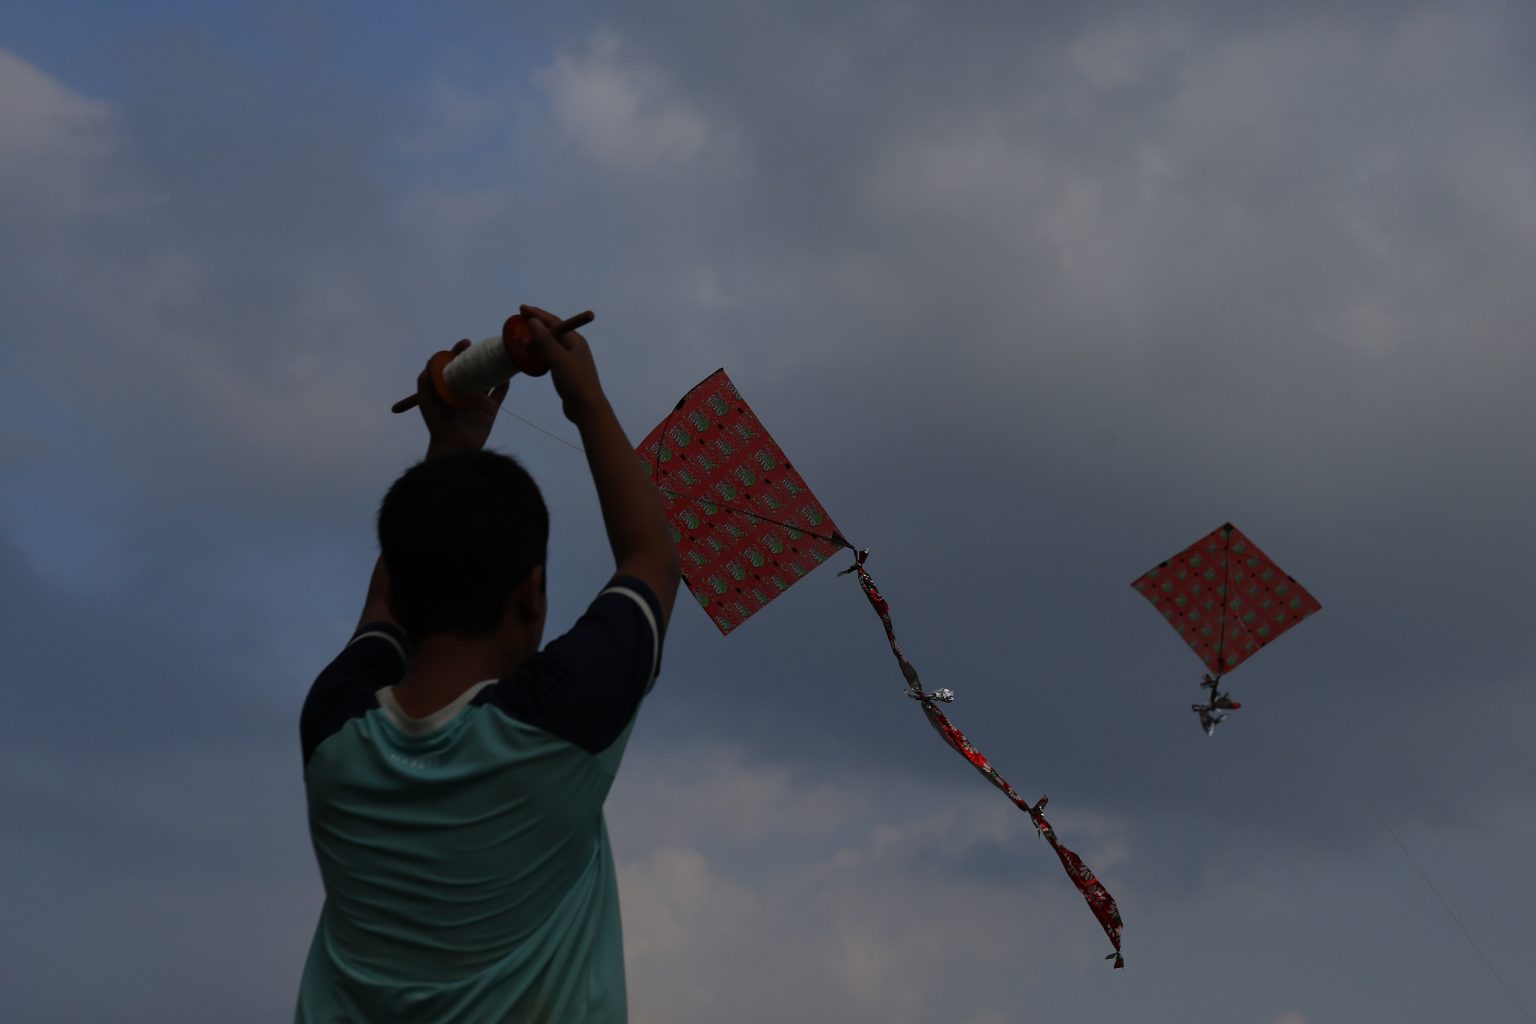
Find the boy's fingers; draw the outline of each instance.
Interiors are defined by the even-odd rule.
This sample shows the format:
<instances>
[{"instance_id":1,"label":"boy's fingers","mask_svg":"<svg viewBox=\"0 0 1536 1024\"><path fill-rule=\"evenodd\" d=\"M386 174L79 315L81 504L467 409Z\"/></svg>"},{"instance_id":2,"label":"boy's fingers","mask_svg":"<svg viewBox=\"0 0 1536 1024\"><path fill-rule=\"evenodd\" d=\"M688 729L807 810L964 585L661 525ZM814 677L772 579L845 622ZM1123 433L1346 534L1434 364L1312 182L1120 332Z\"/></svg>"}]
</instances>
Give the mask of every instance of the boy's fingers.
<instances>
[{"instance_id":1,"label":"boy's fingers","mask_svg":"<svg viewBox=\"0 0 1536 1024\"><path fill-rule=\"evenodd\" d=\"M432 360L444 353L438 352L430 359L417 378L417 387L418 403L423 409L425 416L425 407L430 404L435 407L444 405L443 400L439 394L431 372ZM457 343L451 351L455 353L459 352L470 344L467 339Z\"/></svg>"},{"instance_id":2,"label":"boy's fingers","mask_svg":"<svg viewBox=\"0 0 1536 1024\"><path fill-rule=\"evenodd\" d=\"M550 360L552 365L558 363L568 348L568 344L565 338L555 338L541 319L531 318L527 320L531 335L546 357Z\"/></svg>"},{"instance_id":3,"label":"boy's fingers","mask_svg":"<svg viewBox=\"0 0 1536 1024\"><path fill-rule=\"evenodd\" d=\"M522 303L519 308L521 313L532 322L541 321L550 329L556 326L562 321L551 313L538 307Z\"/></svg>"},{"instance_id":4,"label":"boy's fingers","mask_svg":"<svg viewBox=\"0 0 1536 1024\"><path fill-rule=\"evenodd\" d=\"M527 304L521 304L520 309L526 323L531 327L535 324L541 323L552 332L566 322L545 309ZM574 330L567 330L555 336L565 350L570 350L586 343L585 337Z\"/></svg>"}]
</instances>

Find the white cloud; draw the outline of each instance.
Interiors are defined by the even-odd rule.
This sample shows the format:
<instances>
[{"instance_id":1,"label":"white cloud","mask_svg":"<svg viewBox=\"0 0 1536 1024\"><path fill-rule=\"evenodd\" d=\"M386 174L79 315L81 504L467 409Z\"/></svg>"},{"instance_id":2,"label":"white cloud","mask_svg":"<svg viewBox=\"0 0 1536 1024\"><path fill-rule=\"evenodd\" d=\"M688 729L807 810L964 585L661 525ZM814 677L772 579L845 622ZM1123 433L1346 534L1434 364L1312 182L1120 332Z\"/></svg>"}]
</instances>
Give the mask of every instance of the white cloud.
<instances>
[{"instance_id":1,"label":"white cloud","mask_svg":"<svg viewBox=\"0 0 1536 1024\"><path fill-rule=\"evenodd\" d=\"M1157 19L1149 23L1141 11L1136 18L1108 22L1096 31L1084 33L1065 48L1062 61L1083 84L1094 90L1108 90L1141 87L1166 61L1183 59L1192 40L1192 34L1187 27L1168 19Z\"/></svg>"},{"instance_id":2,"label":"white cloud","mask_svg":"<svg viewBox=\"0 0 1536 1024\"><path fill-rule=\"evenodd\" d=\"M699 850L688 848L662 848L638 860L626 862L620 874L621 890L625 895L626 955L634 963L650 959L664 961L685 952L688 945L711 946L740 929L750 929L759 908L758 896L745 887L722 876Z\"/></svg>"},{"instance_id":3,"label":"white cloud","mask_svg":"<svg viewBox=\"0 0 1536 1024\"><path fill-rule=\"evenodd\" d=\"M963 259L968 271L946 286L975 306L1018 307L1035 322L1057 315L1103 345L1147 336L1147 326L1187 317L1213 333L1258 333L1284 316L1293 337L1318 337L1365 359L1438 346L1468 297L1450 286L1470 267L1481 268L1484 291L1520 295L1508 274L1523 263L1536 210L1532 136L1485 96L1504 86L1486 55L1496 48L1493 19L1420 14L1383 26L1316 15L1257 31L1211 36L1197 22L1136 13L1097 19L1047 61L1053 74L1001 82L991 104L957 105L948 97L912 107L901 130L876 138L867 164L864 220L925 238L935 253L906 268L888 263L882 279L938 278ZM894 304L921 291L897 286L886 299Z\"/></svg>"},{"instance_id":4,"label":"white cloud","mask_svg":"<svg viewBox=\"0 0 1536 1024\"><path fill-rule=\"evenodd\" d=\"M593 159L617 170L637 170L684 164L697 158L716 135L706 117L685 97L678 94L655 68L631 59L614 34L602 32L594 36L582 54L561 56L534 77L547 95L558 127Z\"/></svg>"},{"instance_id":5,"label":"white cloud","mask_svg":"<svg viewBox=\"0 0 1536 1024\"><path fill-rule=\"evenodd\" d=\"M364 330L388 285L365 271L359 253L318 252L296 242L274 253L261 249L259 213L250 237L204 235L197 224L176 220L178 169L153 166L126 128L134 119L107 102L85 96L16 55L0 50L0 227L14 240L11 271L0 284L0 296L15 313L5 371L47 400L90 420L108 420L99 455L141 470L138 482L207 472L207 463L235 458L274 477L326 481L367 455L377 425L369 422L390 399L351 382L380 373L377 345ZM247 321L251 311L273 322L247 293L275 280L283 280L280 331L254 329ZM0 459L34 447L33 439L0 428ZM411 390L417 366L397 374L401 393ZM221 201L236 207L242 198L233 191Z\"/></svg>"},{"instance_id":6,"label":"white cloud","mask_svg":"<svg viewBox=\"0 0 1536 1024\"><path fill-rule=\"evenodd\" d=\"M663 823L684 819L709 821L712 834L727 843L751 843L771 837L828 837L840 831L850 819L861 818L870 812L868 795L781 764L751 759L735 745L699 743L671 751L646 763L644 785L620 779L626 811L647 835L666 833Z\"/></svg>"},{"instance_id":7,"label":"white cloud","mask_svg":"<svg viewBox=\"0 0 1536 1024\"><path fill-rule=\"evenodd\" d=\"M420 101L421 123L414 132L407 131L399 144L407 151L423 155L443 152L469 143L484 150L486 135L497 130L509 119L513 105L510 96L501 90L462 87L444 78L439 78L429 85Z\"/></svg>"},{"instance_id":8,"label":"white cloud","mask_svg":"<svg viewBox=\"0 0 1536 1024\"><path fill-rule=\"evenodd\" d=\"M674 745L662 759L635 750L609 805L610 827L619 859L632 1007L641 1021L826 1019L832 1006L843 1019L920 1022L955 1014L981 1022L996 1020L996 1012L955 992L956 980L1007 967L1014 984L1024 984L1039 971L1097 968L1102 937L1073 889L1022 814L962 775L945 785L917 784L895 799L877 776L843 775L834 780L721 743ZM981 877L966 869L966 852L1004 843L1018 871Z\"/></svg>"},{"instance_id":9,"label":"white cloud","mask_svg":"<svg viewBox=\"0 0 1536 1024\"><path fill-rule=\"evenodd\" d=\"M84 178L97 160L111 148L109 105L75 92L30 63L5 50L0 50L0 201L22 199L31 204L41 199L56 202L79 199Z\"/></svg>"}]
</instances>

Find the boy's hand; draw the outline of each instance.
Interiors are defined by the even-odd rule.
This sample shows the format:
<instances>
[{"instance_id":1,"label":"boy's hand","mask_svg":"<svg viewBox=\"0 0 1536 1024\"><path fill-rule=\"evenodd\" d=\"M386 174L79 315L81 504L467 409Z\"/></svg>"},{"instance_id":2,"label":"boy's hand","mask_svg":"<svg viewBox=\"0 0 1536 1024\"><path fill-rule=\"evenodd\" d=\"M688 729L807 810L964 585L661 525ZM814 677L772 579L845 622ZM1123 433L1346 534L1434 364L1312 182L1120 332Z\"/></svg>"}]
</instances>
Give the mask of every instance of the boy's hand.
<instances>
[{"instance_id":1,"label":"boy's hand","mask_svg":"<svg viewBox=\"0 0 1536 1024\"><path fill-rule=\"evenodd\" d=\"M418 406L429 433L428 457L456 450L477 450L483 447L494 424L497 411L508 390L510 381L503 382L485 394L458 398L463 408L452 407L438 394L431 378L430 370L424 368L417 381ZM455 356L472 344L467 338L454 345L451 351Z\"/></svg>"},{"instance_id":2,"label":"boy's hand","mask_svg":"<svg viewBox=\"0 0 1536 1024\"><path fill-rule=\"evenodd\" d=\"M549 360L551 375L568 419L578 428L614 556L616 576L637 577L653 591L660 605L663 629L670 615L680 578L679 556L670 534L659 491L655 488L604 394L586 340L574 331L557 338L550 331L561 322L545 310L525 305L520 307L538 351Z\"/></svg>"},{"instance_id":3,"label":"boy's hand","mask_svg":"<svg viewBox=\"0 0 1536 1024\"><path fill-rule=\"evenodd\" d=\"M537 306L521 305L520 311L528 324L533 341L550 365L552 379L568 420L579 426L592 412L601 408L608 402L600 384L591 351L583 336L574 330L556 338L550 330L561 322L559 318Z\"/></svg>"}]
</instances>

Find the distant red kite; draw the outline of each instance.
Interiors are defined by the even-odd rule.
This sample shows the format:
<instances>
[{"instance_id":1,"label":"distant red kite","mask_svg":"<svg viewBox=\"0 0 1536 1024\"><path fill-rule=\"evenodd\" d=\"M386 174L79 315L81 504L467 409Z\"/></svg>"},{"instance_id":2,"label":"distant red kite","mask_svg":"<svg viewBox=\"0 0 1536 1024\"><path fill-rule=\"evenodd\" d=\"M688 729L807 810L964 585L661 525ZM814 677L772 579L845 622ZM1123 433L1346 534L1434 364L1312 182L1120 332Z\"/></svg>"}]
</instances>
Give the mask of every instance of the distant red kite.
<instances>
[{"instance_id":1,"label":"distant red kite","mask_svg":"<svg viewBox=\"0 0 1536 1024\"><path fill-rule=\"evenodd\" d=\"M1260 649L1321 608L1320 603L1303 587L1282 570L1236 527L1227 522L1183 551L1145 573L1130 584L1156 607L1202 660L1210 672L1201 685L1210 691L1204 703L1192 705L1208 735L1228 712L1241 706L1216 689L1223 675L1234 670Z\"/></svg>"}]
</instances>

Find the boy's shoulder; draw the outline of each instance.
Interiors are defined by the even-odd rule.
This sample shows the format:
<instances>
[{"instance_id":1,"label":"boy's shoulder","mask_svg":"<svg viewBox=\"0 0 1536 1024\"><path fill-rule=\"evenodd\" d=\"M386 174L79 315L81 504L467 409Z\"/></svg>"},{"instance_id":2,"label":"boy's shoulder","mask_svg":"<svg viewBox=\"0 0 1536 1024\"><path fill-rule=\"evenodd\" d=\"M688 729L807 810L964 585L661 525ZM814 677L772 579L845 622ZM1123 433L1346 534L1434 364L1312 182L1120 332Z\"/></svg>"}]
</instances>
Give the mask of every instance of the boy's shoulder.
<instances>
[{"instance_id":1,"label":"boy's shoulder","mask_svg":"<svg viewBox=\"0 0 1536 1024\"><path fill-rule=\"evenodd\" d=\"M614 577L571 628L531 657L512 675L482 689L471 703L492 707L513 718L546 731L595 754L606 749L625 732L659 673L664 636L664 621L657 596L645 582L632 577Z\"/></svg>"},{"instance_id":2,"label":"boy's shoulder","mask_svg":"<svg viewBox=\"0 0 1536 1024\"><path fill-rule=\"evenodd\" d=\"M377 693L401 679L406 663L407 640L403 630L393 623L379 621L361 625L343 649L319 674L309 690L300 715L300 727L303 762L307 765L320 744L338 732L352 719L359 718L379 706Z\"/></svg>"}]
</instances>

